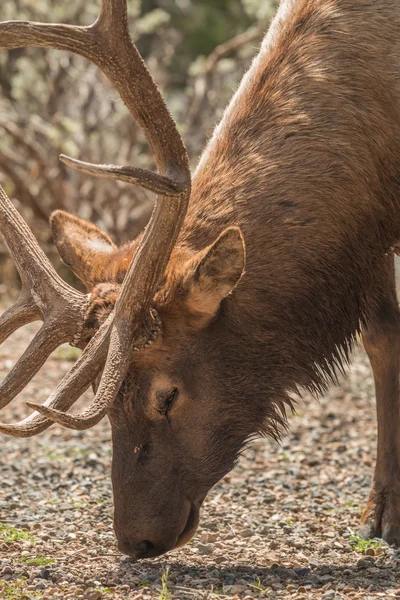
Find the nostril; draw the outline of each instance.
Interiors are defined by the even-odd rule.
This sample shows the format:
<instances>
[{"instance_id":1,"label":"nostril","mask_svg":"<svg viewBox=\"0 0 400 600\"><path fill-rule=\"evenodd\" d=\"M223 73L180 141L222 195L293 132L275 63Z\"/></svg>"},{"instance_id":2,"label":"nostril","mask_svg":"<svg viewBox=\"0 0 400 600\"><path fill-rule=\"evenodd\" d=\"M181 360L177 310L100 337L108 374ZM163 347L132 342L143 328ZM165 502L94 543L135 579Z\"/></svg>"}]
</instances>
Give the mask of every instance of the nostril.
<instances>
[{"instance_id":1,"label":"nostril","mask_svg":"<svg viewBox=\"0 0 400 600\"><path fill-rule=\"evenodd\" d=\"M165 549L162 547L158 547L153 543L147 540L145 540L139 543L131 542L127 541L119 540L118 545L119 549L121 552L137 559L149 558L157 556L164 553Z\"/></svg>"},{"instance_id":2,"label":"nostril","mask_svg":"<svg viewBox=\"0 0 400 600\"><path fill-rule=\"evenodd\" d=\"M135 549L136 549L138 555L147 556L153 549L154 551L155 545L151 542L147 540L141 542L137 545Z\"/></svg>"}]
</instances>

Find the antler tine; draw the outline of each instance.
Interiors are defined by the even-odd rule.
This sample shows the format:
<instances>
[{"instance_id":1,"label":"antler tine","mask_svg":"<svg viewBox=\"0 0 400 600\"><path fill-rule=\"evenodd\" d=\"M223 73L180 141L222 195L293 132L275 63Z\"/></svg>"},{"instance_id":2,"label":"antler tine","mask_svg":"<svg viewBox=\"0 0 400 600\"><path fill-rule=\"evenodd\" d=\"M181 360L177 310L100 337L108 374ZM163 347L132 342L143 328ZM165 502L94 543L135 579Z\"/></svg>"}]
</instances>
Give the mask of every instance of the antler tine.
<instances>
[{"instance_id":1,"label":"antler tine","mask_svg":"<svg viewBox=\"0 0 400 600\"><path fill-rule=\"evenodd\" d=\"M5 379L0 386L0 409L7 405L24 389L27 384L40 369L53 351L62 344L71 341L64 327L59 327L59 323L58 319L50 319L39 331L29 345L27 349Z\"/></svg>"},{"instance_id":2,"label":"antler tine","mask_svg":"<svg viewBox=\"0 0 400 600\"><path fill-rule=\"evenodd\" d=\"M47 408L62 411L68 410L75 402L90 386L100 373L106 359L109 339L110 324L113 318L111 314L89 343L80 357L43 405L38 407L34 403L27 402L27 405L35 409L45 410ZM15 437L31 437L40 433L53 424L52 420L35 412L25 419L15 424L0 423L0 432Z\"/></svg>"},{"instance_id":3,"label":"antler tine","mask_svg":"<svg viewBox=\"0 0 400 600\"><path fill-rule=\"evenodd\" d=\"M36 307L31 305L29 298L26 297L25 293L22 293L17 301L0 316L0 345L15 331L22 326L40 318L40 314Z\"/></svg>"},{"instance_id":4,"label":"antler tine","mask_svg":"<svg viewBox=\"0 0 400 600\"><path fill-rule=\"evenodd\" d=\"M0 185L0 235L8 248L15 262L22 281L22 290L19 300L3 314L0 320L1 330L0 338L3 342L13 331L24 324L39 319L46 321L48 317L57 315L60 326L68 324L67 329L71 340L75 337L82 322L87 301L85 296L68 285L59 277L54 268L41 249L30 229L13 205Z\"/></svg>"},{"instance_id":5,"label":"antler tine","mask_svg":"<svg viewBox=\"0 0 400 600\"><path fill-rule=\"evenodd\" d=\"M146 345L158 327L156 314L153 310L150 314L150 322L138 336L131 332L127 334L130 330L127 320L115 318L113 327L106 330L111 336L110 344L106 363L96 396L90 407L82 413L77 415L64 413L62 403L46 403L42 406L32 402L27 404L45 417L70 429L81 430L87 429L97 424L105 415L109 407L113 402L121 384L128 370L131 359L132 346L134 342L137 350ZM107 321L102 327L106 327ZM139 325L138 330L141 324L138 320Z\"/></svg>"},{"instance_id":6,"label":"antler tine","mask_svg":"<svg viewBox=\"0 0 400 600\"><path fill-rule=\"evenodd\" d=\"M109 324L109 349L101 381L94 402L82 415L65 415L65 405L59 404L57 395L43 407L35 407L51 419L69 427L83 429L92 426L102 418L115 398L129 367L131 352L143 333L142 323L148 320L151 302L158 284L164 272L184 219L190 195L191 180L189 163L186 150L164 100L129 35L126 0L102 0L100 14L94 25L87 27L20 22L9 22L0 24L0 48L10 49L30 45L68 50L86 57L100 67L114 85L126 105L144 132L156 162L159 174L139 169L88 164L63 157L70 165L101 176L110 176L139 184L160 194L154 212L123 283L114 311L114 322ZM81 369L86 372L83 360Z\"/></svg>"},{"instance_id":7,"label":"antler tine","mask_svg":"<svg viewBox=\"0 0 400 600\"><path fill-rule=\"evenodd\" d=\"M20 300L8 314L5 318L9 323L24 315L28 318L28 306L32 311L32 321L40 317L44 319L55 300L63 300L66 305L70 304L71 300L77 302L79 315L82 311L84 295L77 291L67 284L59 277L54 268L40 247L30 229L13 205L0 185L0 235L8 248L18 269L22 282L22 289ZM60 313L66 306L59 306Z\"/></svg>"},{"instance_id":8,"label":"antler tine","mask_svg":"<svg viewBox=\"0 0 400 600\"><path fill-rule=\"evenodd\" d=\"M95 164L82 161L61 154L59 158L64 163L71 167L75 168L81 172L104 178L117 180L138 185L154 193L172 196L177 196L185 191L185 184L181 182L175 181L169 178L147 170L128 166L106 165Z\"/></svg>"},{"instance_id":9,"label":"antler tine","mask_svg":"<svg viewBox=\"0 0 400 600\"><path fill-rule=\"evenodd\" d=\"M53 350L63 343L73 341L79 334L87 304L87 298L66 284L58 275L39 246L31 231L21 216L16 210L2 188L0 186L0 234L14 259L22 280L22 289L19 299L0 318L0 344L18 328L35 320L42 320L44 324L15 366L0 386L0 408L6 406L26 385L44 363Z\"/></svg>"}]
</instances>

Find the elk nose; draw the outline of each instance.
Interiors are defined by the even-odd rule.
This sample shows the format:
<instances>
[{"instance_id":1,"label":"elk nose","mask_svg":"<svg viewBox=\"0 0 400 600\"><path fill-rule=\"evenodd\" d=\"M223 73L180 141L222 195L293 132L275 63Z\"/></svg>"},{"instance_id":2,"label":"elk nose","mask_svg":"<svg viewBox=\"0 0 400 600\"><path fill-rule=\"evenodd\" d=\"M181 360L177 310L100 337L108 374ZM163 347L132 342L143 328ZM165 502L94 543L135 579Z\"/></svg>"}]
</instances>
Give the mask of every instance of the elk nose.
<instances>
[{"instance_id":1,"label":"elk nose","mask_svg":"<svg viewBox=\"0 0 400 600\"><path fill-rule=\"evenodd\" d=\"M157 546L152 542L147 540L139 542L132 542L121 540L118 543L118 547L121 552L137 559L151 558L156 557L166 552L166 549L162 546Z\"/></svg>"}]
</instances>

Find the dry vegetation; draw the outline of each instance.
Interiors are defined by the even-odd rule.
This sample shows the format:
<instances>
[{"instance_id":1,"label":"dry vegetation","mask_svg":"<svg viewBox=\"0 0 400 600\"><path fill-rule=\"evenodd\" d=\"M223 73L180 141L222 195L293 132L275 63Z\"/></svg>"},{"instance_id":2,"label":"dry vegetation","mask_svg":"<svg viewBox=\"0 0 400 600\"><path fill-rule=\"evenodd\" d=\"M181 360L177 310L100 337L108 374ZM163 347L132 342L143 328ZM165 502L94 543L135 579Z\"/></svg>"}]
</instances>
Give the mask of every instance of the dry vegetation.
<instances>
[{"instance_id":1,"label":"dry vegetation","mask_svg":"<svg viewBox=\"0 0 400 600\"><path fill-rule=\"evenodd\" d=\"M41 49L23 49L0 53L0 182L18 207L52 258L57 263L47 223L50 212L62 208L91 220L120 242L134 238L143 228L152 212L153 196L138 187L91 178L69 169L58 160L58 154L63 153L97 163L132 164L139 167L152 167L150 154L142 134L107 80L96 67L84 59L64 52ZM223 0L217 3L207 0L200 2L164 0L129 0L130 28L133 36L179 125L194 164L261 40L277 1L263 2L259 0ZM79 24L84 25L93 21L98 11L97 3L74 0L66 3L62 0L17 0L1 6L0 20L20 18Z\"/></svg>"}]
</instances>

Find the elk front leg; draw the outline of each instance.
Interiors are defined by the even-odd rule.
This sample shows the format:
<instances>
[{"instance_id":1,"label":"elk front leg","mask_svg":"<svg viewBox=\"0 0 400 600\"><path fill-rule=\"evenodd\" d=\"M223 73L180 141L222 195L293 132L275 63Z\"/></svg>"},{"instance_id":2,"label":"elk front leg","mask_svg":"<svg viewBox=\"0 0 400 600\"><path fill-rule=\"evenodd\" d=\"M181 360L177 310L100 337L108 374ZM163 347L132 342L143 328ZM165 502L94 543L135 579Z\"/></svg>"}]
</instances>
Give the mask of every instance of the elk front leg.
<instances>
[{"instance_id":1,"label":"elk front leg","mask_svg":"<svg viewBox=\"0 0 400 600\"><path fill-rule=\"evenodd\" d=\"M382 295L363 333L363 342L371 364L374 376L376 393L378 434L377 459L373 482L367 506L362 515L360 533L365 537L381 537L390 544L400 546L400 388L399 384L400 364L400 314L396 291L394 263L394 256L389 256L387 263L387 276Z\"/></svg>"}]
</instances>

